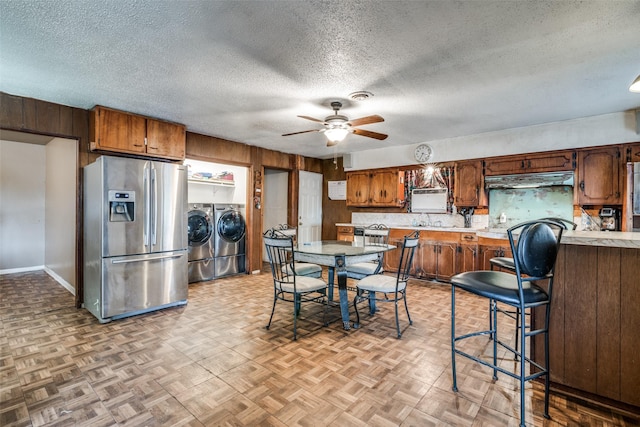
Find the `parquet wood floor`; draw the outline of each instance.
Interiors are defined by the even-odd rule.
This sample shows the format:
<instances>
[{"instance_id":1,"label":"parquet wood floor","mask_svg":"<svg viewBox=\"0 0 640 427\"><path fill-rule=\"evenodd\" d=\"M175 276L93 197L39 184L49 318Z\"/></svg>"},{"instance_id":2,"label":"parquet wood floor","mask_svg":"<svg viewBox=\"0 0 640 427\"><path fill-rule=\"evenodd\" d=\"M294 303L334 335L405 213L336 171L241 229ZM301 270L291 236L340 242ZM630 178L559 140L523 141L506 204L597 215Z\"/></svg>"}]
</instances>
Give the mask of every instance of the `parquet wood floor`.
<instances>
[{"instance_id":1,"label":"parquet wood floor","mask_svg":"<svg viewBox=\"0 0 640 427\"><path fill-rule=\"evenodd\" d=\"M305 305L300 313L298 341L292 341L292 319L290 306L278 305L270 331L265 330L272 304L272 284L270 274L239 276L190 285L188 305L124 319L102 325L86 311L73 308L73 297L43 271L0 276L0 426L128 425L151 426L518 426L519 401L516 383L502 375L495 384L487 368L459 359L459 394L451 391L450 352L450 291L447 285L419 281L411 282L407 300L414 323L410 327L402 314L403 339L396 339L392 304L379 304L380 311L374 316L363 315L361 330L344 331L337 321L323 328L321 307L315 304ZM527 387L527 424L538 426L639 426L640 418L595 407L554 394L551 398L551 420L542 419L542 392L536 383ZM486 301L459 293L460 328L487 323ZM485 337L472 344L476 352L489 354L489 342ZM507 327L500 335L507 341L513 334ZM512 366L515 362L503 359L504 366Z\"/></svg>"}]
</instances>

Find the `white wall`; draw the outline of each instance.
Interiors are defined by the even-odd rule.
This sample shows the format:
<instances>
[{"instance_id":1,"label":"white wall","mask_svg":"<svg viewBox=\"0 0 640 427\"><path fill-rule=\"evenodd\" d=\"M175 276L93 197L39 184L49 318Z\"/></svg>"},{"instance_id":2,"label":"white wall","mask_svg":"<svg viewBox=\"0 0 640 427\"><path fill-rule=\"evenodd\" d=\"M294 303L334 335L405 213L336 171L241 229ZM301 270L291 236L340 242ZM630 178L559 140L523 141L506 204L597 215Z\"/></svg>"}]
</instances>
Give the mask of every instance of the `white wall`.
<instances>
[{"instance_id":1,"label":"white wall","mask_svg":"<svg viewBox=\"0 0 640 427\"><path fill-rule=\"evenodd\" d=\"M221 164L188 159L183 163L189 167L189 174L197 172L209 172L215 174L225 171L233 173L235 184L234 186L227 186L213 185L206 183L199 183L189 182L188 189L188 203L222 203L247 204L247 180L248 168L240 166Z\"/></svg>"},{"instance_id":2,"label":"white wall","mask_svg":"<svg viewBox=\"0 0 640 427\"><path fill-rule=\"evenodd\" d=\"M640 140L635 111L630 111L596 116L487 133L432 141L419 141L414 145L378 149L352 153L352 167L345 170L357 170L408 165L416 163L413 154L418 142L427 142L434 148L432 163L534 152L539 152L582 147L626 143Z\"/></svg>"},{"instance_id":3,"label":"white wall","mask_svg":"<svg viewBox=\"0 0 640 427\"><path fill-rule=\"evenodd\" d=\"M46 172L45 187L46 191L45 214L45 265L51 275L57 275L56 279L71 291L75 290L76 279L75 275L76 265L76 198L77 166L77 140L55 138L46 145Z\"/></svg>"},{"instance_id":4,"label":"white wall","mask_svg":"<svg viewBox=\"0 0 640 427\"><path fill-rule=\"evenodd\" d=\"M0 270L14 270L42 269L45 262L45 205L46 153L45 146L2 140L0 144ZM71 190L75 197L75 185Z\"/></svg>"}]
</instances>

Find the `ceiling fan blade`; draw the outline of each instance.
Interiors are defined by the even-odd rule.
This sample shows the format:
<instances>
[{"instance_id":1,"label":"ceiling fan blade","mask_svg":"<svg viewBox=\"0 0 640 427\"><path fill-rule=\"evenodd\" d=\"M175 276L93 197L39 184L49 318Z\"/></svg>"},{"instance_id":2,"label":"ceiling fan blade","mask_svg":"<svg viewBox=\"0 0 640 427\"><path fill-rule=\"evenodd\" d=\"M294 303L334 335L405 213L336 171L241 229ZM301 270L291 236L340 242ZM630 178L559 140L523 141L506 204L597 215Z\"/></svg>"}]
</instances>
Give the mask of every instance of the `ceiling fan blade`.
<instances>
[{"instance_id":1,"label":"ceiling fan blade","mask_svg":"<svg viewBox=\"0 0 640 427\"><path fill-rule=\"evenodd\" d=\"M354 128L353 133L358 135L376 139L381 140L385 140L388 136L388 135L380 133L370 131L361 129L355 129Z\"/></svg>"},{"instance_id":2,"label":"ceiling fan blade","mask_svg":"<svg viewBox=\"0 0 640 427\"><path fill-rule=\"evenodd\" d=\"M348 123L352 126L358 126L375 123L382 122L385 120L380 116L378 115L370 115L372 116L368 116L357 119L351 120Z\"/></svg>"},{"instance_id":3,"label":"ceiling fan blade","mask_svg":"<svg viewBox=\"0 0 640 427\"><path fill-rule=\"evenodd\" d=\"M298 115L298 117L306 119L312 121L321 123L325 123L323 122L325 121L318 119L308 116L306 116Z\"/></svg>"},{"instance_id":4,"label":"ceiling fan blade","mask_svg":"<svg viewBox=\"0 0 640 427\"><path fill-rule=\"evenodd\" d=\"M321 130L316 129L314 130L309 130L297 132L289 133L281 135L284 136L288 136L300 134L305 133L314 132L318 132Z\"/></svg>"}]
</instances>

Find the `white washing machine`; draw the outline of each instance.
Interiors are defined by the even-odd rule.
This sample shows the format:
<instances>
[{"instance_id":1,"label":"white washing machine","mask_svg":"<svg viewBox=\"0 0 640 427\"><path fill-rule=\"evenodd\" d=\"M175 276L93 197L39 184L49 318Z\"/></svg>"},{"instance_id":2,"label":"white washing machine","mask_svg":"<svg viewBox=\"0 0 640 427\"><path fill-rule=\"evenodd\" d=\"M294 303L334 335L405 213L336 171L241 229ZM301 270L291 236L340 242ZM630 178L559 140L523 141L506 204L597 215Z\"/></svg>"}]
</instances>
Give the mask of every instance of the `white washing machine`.
<instances>
[{"instance_id":1,"label":"white washing machine","mask_svg":"<svg viewBox=\"0 0 640 427\"><path fill-rule=\"evenodd\" d=\"M245 247L246 235L245 206L238 204L216 204L213 206L214 216L214 262L215 266L214 277L222 277L246 272L246 251Z\"/></svg>"},{"instance_id":2,"label":"white washing machine","mask_svg":"<svg viewBox=\"0 0 640 427\"><path fill-rule=\"evenodd\" d=\"M214 259L214 240L215 230L213 218L213 204L189 204L188 219L188 282L190 283L214 279L215 274Z\"/></svg>"}]
</instances>

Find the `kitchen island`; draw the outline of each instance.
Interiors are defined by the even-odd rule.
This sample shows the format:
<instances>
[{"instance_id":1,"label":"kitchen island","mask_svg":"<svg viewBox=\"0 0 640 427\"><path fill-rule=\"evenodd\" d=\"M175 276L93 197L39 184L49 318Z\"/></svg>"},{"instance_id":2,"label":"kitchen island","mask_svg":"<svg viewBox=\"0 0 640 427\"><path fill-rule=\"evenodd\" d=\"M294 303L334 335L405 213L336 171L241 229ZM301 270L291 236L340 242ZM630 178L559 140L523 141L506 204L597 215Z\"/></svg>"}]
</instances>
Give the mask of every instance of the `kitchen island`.
<instances>
[{"instance_id":1,"label":"kitchen island","mask_svg":"<svg viewBox=\"0 0 640 427\"><path fill-rule=\"evenodd\" d=\"M597 401L621 406L632 405L631 410L638 411L640 406L640 233L599 231L565 231L563 235L556 265L554 289L552 298L549 339L550 377L553 384L558 389ZM416 229L425 231L425 235L444 232L466 236L475 234L478 245L475 269L482 269L487 266L482 253L482 246L495 241L494 247L508 250L506 229L485 229L397 226L391 225L391 235L402 235ZM534 361L544 362L542 341L535 340L532 349ZM462 271L460 259L464 258L464 250L456 250L458 271ZM536 326L545 316L541 313L533 313ZM460 241L459 246L463 248L473 243ZM489 258L495 254L491 250L484 258ZM352 224L339 224L346 227Z\"/></svg>"}]
</instances>

